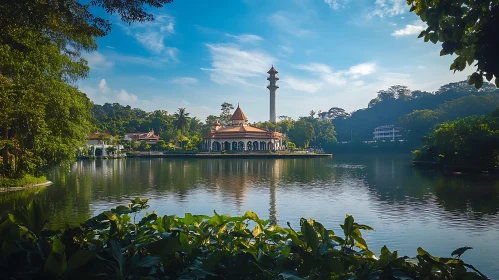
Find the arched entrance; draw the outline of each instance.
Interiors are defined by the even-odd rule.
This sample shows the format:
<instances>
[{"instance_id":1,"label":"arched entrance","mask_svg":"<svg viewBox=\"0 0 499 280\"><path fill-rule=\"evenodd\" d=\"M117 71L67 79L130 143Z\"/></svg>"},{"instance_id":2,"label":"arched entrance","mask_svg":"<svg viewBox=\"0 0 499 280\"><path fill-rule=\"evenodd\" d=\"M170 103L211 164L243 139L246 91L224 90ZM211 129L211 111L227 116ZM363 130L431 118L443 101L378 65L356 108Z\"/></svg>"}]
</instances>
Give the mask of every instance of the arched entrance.
<instances>
[{"instance_id":1,"label":"arched entrance","mask_svg":"<svg viewBox=\"0 0 499 280\"><path fill-rule=\"evenodd\" d=\"M232 144L232 150L236 151L237 149L237 142L233 141Z\"/></svg>"},{"instance_id":2,"label":"arched entrance","mask_svg":"<svg viewBox=\"0 0 499 280\"><path fill-rule=\"evenodd\" d=\"M264 151L265 149L266 151L266 143L264 142L260 142L260 150Z\"/></svg>"},{"instance_id":3,"label":"arched entrance","mask_svg":"<svg viewBox=\"0 0 499 280\"><path fill-rule=\"evenodd\" d=\"M254 150L252 148L252 142L249 142L248 141L246 150L250 151Z\"/></svg>"},{"instance_id":4,"label":"arched entrance","mask_svg":"<svg viewBox=\"0 0 499 280\"><path fill-rule=\"evenodd\" d=\"M212 146L212 150L215 151L220 151L221 149L221 145L220 143L215 141L216 142L213 142Z\"/></svg>"},{"instance_id":5,"label":"arched entrance","mask_svg":"<svg viewBox=\"0 0 499 280\"><path fill-rule=\"evenodd\" d=\"M242 151L243 151L245 147L244 142L240 141L241 142L238 142L237 150Z\"/></svg>"},{"instance_id":6,"label":"arched entrance","mask_svg":"<svg viewBox=\"0 0 499 280\"><path fill-rule=\"evenodd\" d=\"M254 151L255 149L255 151L259 150L259 143L256 141L254 141L252 147Z\"/></svg>"},{"instance_id":7,"label":"arched entrance","mask_svg":"<svg viewBox=\"0 0 499 280\"><path fill-rule=\"evenodd\" d=\"M272 142L268 142L268 150L274 150L273 147L273 143Z\"/></svg>"},{"instance_id":8,"label":"arched entrance","mask_svg":"<svg viewBox=\"0 0 499 280\"><path fill-rule=\"evenodd\" d=\"M227 151L231 150L230 147L230 143L227 141L225 141L223 147L224 145L223 149Z\"/></svg>"},{"instance_id":9,"label":"arched entrance","mask_svg":"<svg viewBox=\"0 0 499 280\"><path fill-rule=\"evenodd\" d=\"M96 148L95 151L95 156L98 157L103 156L103 149L101 148Z\"/></svg>"}]
</instances>

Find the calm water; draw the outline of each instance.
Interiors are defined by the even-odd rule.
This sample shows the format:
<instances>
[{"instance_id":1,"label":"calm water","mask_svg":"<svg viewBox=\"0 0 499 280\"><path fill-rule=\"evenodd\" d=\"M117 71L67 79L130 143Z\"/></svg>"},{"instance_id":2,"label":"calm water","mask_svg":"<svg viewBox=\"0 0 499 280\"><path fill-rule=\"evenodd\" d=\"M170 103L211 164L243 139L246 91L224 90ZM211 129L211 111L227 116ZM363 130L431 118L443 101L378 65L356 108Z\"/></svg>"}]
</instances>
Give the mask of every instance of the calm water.
<instances>
[{"instance_id":1,"label":"calm water","mask_svg":"<svg viewBox=\"0 0 499 280\"><path fill-rule=\"evenodd\" d=\"M81 161L73 165L70 170L55 169L48 177L55 184L42 189L0 194L0 210L4 211L25 203L35 197L45 207L52 228L60 228L67 224L76 225L101 211L127 204L129 199L137 197L150 198L151 210L156 210L161 214L211 214L214 209L219 213L239 215L250 209L262 217L276 219L282 226L288 221L297 226L300 217L312 217L338 233L345 214L353 214L357 222L373 226L377 231L365 234L368 244L377 252L385 243L391 250L398 249L402 255L416 256L416 247L421 246L433 254L441 256L450 256L450 252L459 247L470 246L475 248L465 253L463 259L473 264L493 279L499 279L499 213L499 179L486 176L443 176L438 173L417 171L411 167L407 156L375 156L349 157L339 156L332 159L291 159L281 160L261 159L221 160L209 159L137 159Z\"/></svg>"}]
</instances>

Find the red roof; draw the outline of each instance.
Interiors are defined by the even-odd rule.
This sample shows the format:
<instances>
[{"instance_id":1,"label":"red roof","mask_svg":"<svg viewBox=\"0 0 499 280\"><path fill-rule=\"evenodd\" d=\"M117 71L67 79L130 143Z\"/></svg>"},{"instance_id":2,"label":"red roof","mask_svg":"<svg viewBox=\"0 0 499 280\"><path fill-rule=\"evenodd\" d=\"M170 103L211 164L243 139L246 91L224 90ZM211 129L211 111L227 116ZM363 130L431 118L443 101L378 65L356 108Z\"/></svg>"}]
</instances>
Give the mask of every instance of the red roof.
<instances>
[{"instance_id":1,"label":"red roof","mask_svg":"<svg viewBox=\"0 0 499 280\"><path fill-rule=\"evenodd\" d=\"M278 71L274 68L273 64L272 67L267 73L271 74L272 73L278 73Z\"/></svg>"},{"instance_id":2,"label":"red roof","mask_svg":"<svg viewBox=\"0 0 499 280\"><path fill-rule=\"evenodd\" d=\"M208 134L205 138L222 139L241 139L239 138L248 139L278 139L284 136L280 133L258 128L245 125L239 125L237 126L231 126L222 128Z\"/></svg>"},{"instance_id":3,"label":"red roof","mask_svg":"<svg viewBox=\"0 0 499 280\"><path fill-rule=\"evenodd\" d=\"M233 115L231 119L231 120L235 121L233 120L241 120L248 121L247 117L244 114L240 108L239 105L238 106Z\"/></svg>"}]
</instances>

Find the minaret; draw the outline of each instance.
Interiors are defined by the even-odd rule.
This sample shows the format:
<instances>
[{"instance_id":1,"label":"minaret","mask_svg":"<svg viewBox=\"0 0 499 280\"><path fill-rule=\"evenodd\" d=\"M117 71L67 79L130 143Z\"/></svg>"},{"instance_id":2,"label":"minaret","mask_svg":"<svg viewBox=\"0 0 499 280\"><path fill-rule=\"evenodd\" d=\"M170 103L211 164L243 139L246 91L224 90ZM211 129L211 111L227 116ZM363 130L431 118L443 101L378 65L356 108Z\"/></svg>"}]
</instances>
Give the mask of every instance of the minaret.
<instances>
[{"instance_id":1,"label":"minaret","mask_svg":"<svg viewBox=\"0 0 499 280\"><path fill-rule=\"evenodd\" d=\"M280 79L275 75L279 72L274 68L273 64L272 67L267 73L270 75L267 79L269 81L269 85L266 87L269 89L270 93L270 122L276 123L276 102L275 104L276 96L276 91L279 87L276 83L277 79L278 81Z\"/></svg>"}]
</instances>

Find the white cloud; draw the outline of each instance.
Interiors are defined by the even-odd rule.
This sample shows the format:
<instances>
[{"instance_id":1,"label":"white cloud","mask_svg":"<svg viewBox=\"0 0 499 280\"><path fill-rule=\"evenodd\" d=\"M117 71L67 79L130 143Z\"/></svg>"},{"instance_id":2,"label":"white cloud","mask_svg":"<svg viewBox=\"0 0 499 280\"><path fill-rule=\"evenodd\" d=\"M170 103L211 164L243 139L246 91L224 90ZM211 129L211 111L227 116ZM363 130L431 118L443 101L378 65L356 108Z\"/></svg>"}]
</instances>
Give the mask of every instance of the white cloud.
<instances>
[{"instance_id":1,"label":"white cloud","mask_svg":"<svg viewBox=\"0 0 499 280\"><path fill-rule=\"evenodd\" d=\"M289 34L300 38L304 37L308 37L315 34L311 30L306 28L302 27L302 19L299 15L293 14L288 13L283 11L279 11L270 16L270 21L274 26L278 28L282 31Z\"/></svg>"},{"instance_id":2,"label":"white cloud","mask_svg":"<svg viewBox=\"0 0 499 280\"><path fill-rule=\"evenodd\" d=\"M194 85L198 83L198 81L196 78L188 77L176 77L169 80L169 83L181 85L185 86Z\"/></svg>"},{"instance_id":3,"label":"white cloud","mask_svg":"<svg viewBox=\"0 0 499 280\"><path fill-rule=\"evenodd\" d=\"M110 89L107 86L106 80L104 79L102 79L99 84L99 89L100 89L102 93L108 93Z\"/></svg>"},{"instance_id":4,"label":"white cloud","mask_svg":"<svg viewBox=\"0 0 499 280\"><path fill-rule=\"evenodd\" d=\"M106 48L113 49L117 49L115 47L107 45Z\"/></svg>"},{"instance_id":5,"label":"white cloud","mask_svg":"<svg viewBox=\"0 0 499 280\"><path fill-rule=\"evenodd\" d=\"M291 76L287 76L285 80L282 81L283 88L287 88L299 91L303 91L305 92L312 93L316 92L321 88L322 84L321 82L299 79Z\"/></svg>"},{"instance_id":6,"label":"white cloud","mask_svg":"<svg viewBox=\"0 0 499 280\"><path fill-rule=\"evenodd\" d=\"M149 31L147 32L139 32L135 34L136 39L146 48L154 52L155 53L161 53L166 47L163 43L164 37L161 33Z\"/></svg>"},{"instance_id":7,"label":"white cloud","mask_svg":"<svg viewBox=\"0 0 499 280\"><path fill-rule=\"evenodd\" d=\"M122 88L118 94L117 93L117 98L121 101L128 102L137 101L138 99L138 97L136 95L132 94L130 94L123 89Z\"/></svg>"},{"instance_id":8,"label":"white cloud","mask_svg":"<svg viewBox=\"0 0 499 280\"><path fill-rule=\"evenodd\" d=\"M403 36L414 35L418 34L422 31L426 29L424 25L422 24L409 24L404 27L405 28L399 29L394 31L391 35L397 37Z\"/></svg>"},{"instance_id":9,"label":"white cloud","mask_svg":"<svg viewBox=\"0 0 499 280\"><path fill-rule=\"evenodd\" d=\"M406 0L376 0L375 4L375 8L373 12L369 15L372 17L373 16L378 16L382 18L385 17L391 17L399 15L405 13L409 11L409 7L406 2Z\"/></svg>"},{"instance_id":10,"label":"white cloud","mask_svg":"<svg viewBox=\"0 0 499 280\"><path fill-rule=\"evenodd\" d=\"M154 14L155 20L141 23L136 23L130 26L119 23L123 30L129 35L133 36L146 49L156 55L165 57L173 60L177 60L176 54L178 50L176 48L168 47L165 43L165 38L175 33L175 22L173 17L165 14Z\"/></svg>"},{"instance_id":11,"label":"white cloud","mask_svg":"<svg viewBox=\"0 0 499 280\"><path fill-rule=\"evenodd\" d=\"M93 70L106 70L113 67L114 63L110 61L103 55L97 51L92 52L83 54L83 58L88 61L88 66Z\"/></svg>"},{"instance_id":12,"label":"white cloud","mask_svg":"<svg viewBox=\"0 0 499 280\"><path fill-rule=\"evenodd\" d=\"M236 84L255 85L250 83L249 78L261 76L264 76L270 67L276 60L276 59L262 51L258 50L242 50L239 45L216 44L206 44L211 54L212 68L200 68L207 72L208 72L212 81L219 84Z\"/></svg>"},{"instance_id":13,"label":"white cloud","mask_svg":"<svg viewBox=\"0 0 499 280\"><path fill-rule=\"evenodd\" d=\"M345 5L349 0L324 0L325 3L329 5L332 9L337 10L344 7Z\"/></svg>"},{"instance_id":14,"label":"white cloud","mask_svg":"<svg viewBox=\"0 0 499 280\"><path fill-rule=\"evenodd\" d=\"M263 40L263 38L257 35L251 34L247 34L235 35L227 34L225 35L236 39L237 40L241 43L257 43Z\"/></svg>"},{"instance_id":15,"label":"white cloud","mask_svg":"<svg viewBox=\"0 0 499 280\"><path fill-rule=\"evenodd\" d=\"M294 53L294 49L288 46L284 45L280 45L279 48L281 51L280 55L281 54L283 56L287 56L293 53Z\"/></svg>"},{"instance_id":16,"label":"white cloud","mask_svg":"<svg viewBox=\"0 0 499 280\"><path fill-rule=\"evenodd\" d=\"M126 103L124 104L129 104L129 102L135 102L139 100L139 99L136 95L128 93L127 91L123 89L117 90L113 90L109 88L106 79L101 79L96 88L89 86L79 86L80 91L84 92L91 100L97 104L102 104L108 102L113 102L120 101ZM112 93L111 95L107 93Z\"/></svg>"},{"instance_id":17,"label":"white cloud","mask_svg":"<svg viewBox=\"0 0 499 280\"><path fill-rule=\"evenodd\" d=\"M294 89L313 93L324 87L338 87L345 88L346 85L352 84L356 86L362 86L366 83L357 79L362 76L367 76L373 74L377 68L376 64L372 62L368 62L352 66L348 70L335 71L328 65L320 63L312 63L304 65L293 65L294 68L307 71L316 76L316 80L314 81L300 80L293 77L286 77L282 82L288 87Z\"/></svg>"},{"instance_id":18,"label":"white cloud","mask_svg":"<svg viewBox=\"0 0 499 280\"><path fill-rule=\"evenodd\" d=\"M364 63L352 66L348 69L347 74L351 75L354 77L369 75L375 72L376 68L376 64L372 62L367 62L369 63Z\"/></svg>"},{"instance_id":19,"label":"white cloud","mask_svg":"<svg viewBox=\"0 0 499 280\"><path fill-rule=\"evenodd\" d=\"M132 56L116 54L111 54L113 55L109 55L110 58L116 61L127 63L137 64L155 68L159 68L160 67L166 63L170 60L166 58L161 56L157 57L152 57L150 58L148 57Z\"/></svg>"}]
</instances>

